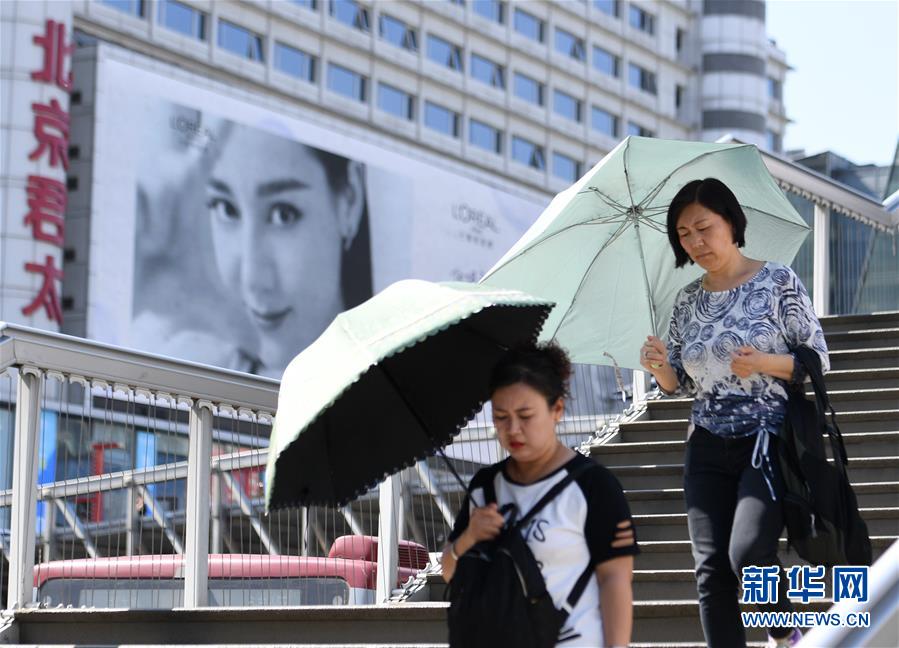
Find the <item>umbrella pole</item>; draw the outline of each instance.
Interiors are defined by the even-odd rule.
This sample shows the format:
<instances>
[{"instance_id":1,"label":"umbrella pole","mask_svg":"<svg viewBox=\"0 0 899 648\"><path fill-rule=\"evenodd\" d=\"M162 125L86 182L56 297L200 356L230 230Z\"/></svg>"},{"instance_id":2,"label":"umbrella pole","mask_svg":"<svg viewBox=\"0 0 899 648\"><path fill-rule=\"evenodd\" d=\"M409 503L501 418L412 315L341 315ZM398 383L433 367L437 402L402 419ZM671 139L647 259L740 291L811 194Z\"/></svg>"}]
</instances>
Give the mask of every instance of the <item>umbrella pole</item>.
<instances>
[{"instance_id":1,"label":"umbrella pole","mask_svg":"<svg viewBox=\"0 0 899 648\"><path fill-rule=\"evenodd\" d=\"M376 367L381 371L396 393L406 406L427 437L433 441L433 437L428 431L428 427L413 405L406 397L403 391L399 386L391 374L384 368L382 364L377 364ZM450 471L464 491L468 491L467 485L458 473L444 452L442 448L438 448L437 452L443 459Z\"/></svg>"}]
</instances>

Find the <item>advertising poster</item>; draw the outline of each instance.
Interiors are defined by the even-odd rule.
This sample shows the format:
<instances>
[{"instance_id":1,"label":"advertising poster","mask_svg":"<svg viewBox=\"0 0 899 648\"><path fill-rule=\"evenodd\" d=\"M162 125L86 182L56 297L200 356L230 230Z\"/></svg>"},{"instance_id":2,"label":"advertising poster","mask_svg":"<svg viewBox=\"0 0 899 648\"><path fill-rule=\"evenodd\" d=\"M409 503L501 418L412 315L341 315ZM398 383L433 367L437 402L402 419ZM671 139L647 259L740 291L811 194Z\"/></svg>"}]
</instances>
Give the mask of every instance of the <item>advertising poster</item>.
<instances>
[{"instance_id":1,"label":"advertising poster","mask_svg":"<svg viewBox=\"0 0 899 648\"><path fill-rule=\"evenodd\" d=\"M338 313L357 304L394 281L406 278L476 281L526 230L545 206L354 136L335 125L317 123L190 73L122 62L101 51L97 72L95 156L92 195L88 337L128 347L277 378L297 353L314 341Z\"/></svg>"}]
</instances>

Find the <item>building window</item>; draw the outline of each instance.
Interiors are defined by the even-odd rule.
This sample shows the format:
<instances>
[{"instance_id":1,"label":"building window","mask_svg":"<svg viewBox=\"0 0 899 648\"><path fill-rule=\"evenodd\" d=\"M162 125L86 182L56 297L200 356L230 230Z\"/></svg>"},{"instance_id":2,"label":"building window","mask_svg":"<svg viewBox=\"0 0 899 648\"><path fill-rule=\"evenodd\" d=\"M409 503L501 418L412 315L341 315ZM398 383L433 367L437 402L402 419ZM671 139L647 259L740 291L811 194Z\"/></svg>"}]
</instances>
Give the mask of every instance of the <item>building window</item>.
<instances>
[{"instance_id":1,"label":"building window","mask_svg":"<svg viewBox=\"0 0 899 648\"><path fill-rule=\"evenodd\" d=\"M633 28L638 29L650 35L654 33L654 16L642 9L632 4L629 7L629 23Z\"/></svg>"},{"instance_id":2,"label":"building window","mask_svg":"<svg viewBox=\"0 0 899 648\"><path fill-rule=\"evenodd\" d=\"M685 30L681 28L677 28L675 36L675 45L676 51L679 55L683 51L685 44L686 34Z\"/></svg>"},{"instance_id":3,"label":"building window","mask_svg":"<svg viewBox=\"0 0 899 648\"><path fill-rule=\"evenodd\" d=\"M526 37L541 43L544 42L544 36L545 26L543 21L536 17L518 8L515 8L513 22L514 30Z\"/></svg>"},{"instance_id":4,"label":"building window","mask_svg":"<svg viewBox=\"0 0 899 648\"><path fill-rule=\"evenodd\" d=\"M618 137L618 117L609 112L593 105L591 113L591 125L593 129L603 133L611 137Z\"/></svg>"},{"instance_id":5,"label":"building window","mask_svg":"<svg viewBox=\"0 0 899 648\"><path fill-rule=\"evenodd\" d=\"M594 7L604 13L614 17L619 17L619 0L593 0Z\"/></svg>"},{"instance_id":6,"label":"building window","mask_svg":"<svg viewBox=\"0 0 899 648\"><path fill-rule=\"evenodd\" d=\"M396 116L410 121L414 119L414 97L409 93L388 84L381 82L378 85L378 98L377 102L380 109Z\"/></svg>"},{"instance_id":7,"label":"building window","mask_svg":"<svg viewBox=\"0 0 899 648\"><path fill-rule=\"evenodd\" d=\"M424 118L425 126L450 137L459 138L459 124L460 118L458 113L447 108L426 100L425 105Z\"/></svg>"},{"instance_id":8,"label":"building window","mask_svg":"<svg viewBox=\"0 0 899 648\"><path fill-rule=\"evenodd\" d=\"M479 55L472 53L470 73L472 77L495 88L501 89L505 89L504 70L501 65Z\"/></svg>"},{"instance_id":9,"label":"building window","mask_svg":"<svg viewBox=\"0 0 899 648\"><path fill-rule=\"evenodd\" d=\"M317 8L317 0L290 0L295 4L310 10L314 12Z\"/></svg>"},{"instance_id":10,"label":"building window","mask_svg":"<svg viewBox=\"0 0 899 648\"><path fill-rule=\"evenodd\" d=\"M545 170L545 158L543 148L532 142L517 136L513 136L511 153L512 159L524 165L539 170Z\"/></svg>"},{"instance_id":11,"label":"building window","mask_svg":"<svg viewBox=\"0 0 899 648\"><path fill-rule=\"evenodd\" d=\"M554 175L568 182L575 182L581 175L581 166L579 162L565 155L558 152L553 152L553 166L552 171Z\"/></svg>"},{"instance_id":12,"label":"building window","mask_svg":"<svg viewBox=\"0 0 899 648\"><path fill-rule=\"evenodd\" d=\"M502 131L480 121L471 118L469 121L469 142L473 145L498 154L502 154Z\"/></svg>"},{"instance_id":13,"label":"building window","mask_svg":"<svg viewBox=\"0 0 899 648\"><path fill-rule=\"evenodd\" d=\"M316 60L312 55L288 45L276 41L274 49L274 65L275 69L297 78L311 83L315 81L315 74Z\"/></svg>"},{"instance_id":14,"label":"building window","mask_svg":"<svg viewBox=\"0 0 899 648\"><path fill-rule=\"evenodd\" d=\"M379 33L381 38L394 45L412 52L418 52L417 34L414 29L402 21L385 14L380 14L379 19Z\"/></svg>"},{"instance_id":15,"label":"building window","mask_svg":"<svg viewBox=\"0 0 899 648\"><path fill-rule=\"evenodd\" d=\"M680 85L675 85L675 108L680 109L683 104L685 88Z\"/></svg>"},{"instance_id":16,"label":"building window","mask_svg":"<svg viewBox=\"0 0 899 648\"><path fill-rule=\"evenodd\" d=\"M145 9L144 0L101 0L103 4L114 8L125 13L142 18L145 16Z\"/></svg>"},{"instance_id":17,"label":"building window","mask_svg":"<svg viewBox=\"0 0 899 648\"><path fill-rule=\"evenodd\" d=\"M453 44L439 37L432 34L428 34L427 47L427 57L431 60L439 64L460 72L463 70L462 55L461 47Z\"/></svg>"},{"instance_id":18,"label":"building window","mask_svg":"<svg viewBox=\"0 0 899 648\"><path fill-rule=\"evenodd\" d=\"M779 101L782 100L782 83L775 79L770 77L767 79L768 95L770 99L774 99Z\"/></svg>"},{"instance_id":19,"label":"building window","mask_svg":"<svg viewBox=\"0 0 899 648\"><path fill-rule=\"evenodd\" d=\"M219 47L241 57L260 62L264 62L262 36L256 34L245 28L220 18L218 28L218 38L217 43Z\"/></svg>"},{"instance_id":20,"label":"building window","mask_svg":"<svg viewBox=\"0 0 899 648\"><path fill-rule=\"evenodd\" d=\"M581 102L574 97L560 90L555 88L553 98L553 108L555 113L576 122L581 122Z\"/></svg>"},{"instance_id":21,"label":"building window","mask_svg":"<svg viewBox=\"0 0 899 648\"><path fill-rule=\"evenodd\" d=\"M556 28L555 33L555 50L565 55L580 61L585 61L585 54L584 41L570 33L560 28Z\"/></svg>"},{"instance_id":22,"label":"building window","mask_svg":"<svg viewBox=\"0 0 899 648\"><path fill-rule=\"evenodd\" d=\"M772 131L768 130L766 133L767 147L769 151L776 152L780 152L782 148L782 139L781 135Z\"/></svg>"},{"instance_id":23,"label":"building window","mask_svg":"<svg viewBox=\"0 0 899 648\"><path fill-rule=\"evenodd\" d=\"M492 21L502 24L504 21L504 2L497 0L472 0L472 8L473 12Z\"/></svg>"},{"instance_id":24,"label":"building window","mask_svg":"<svg viewBox=\"0 0 899 648\"><path fill-rule=\"evenodd\" d=\"M629 63L629 84L634 87L654 95L657 93L656 79L655 74L633 63Z\"/></svg>"},{"instance_id":25,"label":"building window","mask_svg":"<svg viewBox=\"0 0 899 648\"><path fill-rule=\"evenodd\" d=\"M629 135L635 136L650 137L654 137L654 133L651 130L633 122L628 122L627 133Z\"/></svg>"},{"instance_id":26,"label":"building window","mask_svg":"<svg viewBox=\"0 0 899 648\"><path fill-rule=\"evenodd\" d=\"M346 25L364 32L369 32L370 28L369 14L368 9L362 6L354 0L330 0L330 15L340 22Z\"/></svg>"},{"instance_id":27,"label":"building window","mask_svg":"<svg viewBox=\"0 0 899 648\"><path fill-rule=\"evenodd\" d=\"M532 78L520 73L516 72L514 76L514 95L524 100L539 106L544 106L544 99L543 84Z\"/></svg>"},{"instance_id":28,"label":"building window","mask_svg":"<svg viewBox=\"0 0 899 648\"><path fill-rule=\"evenodd\" d=\"M353 71L334 63L328 63L327 86L329 90L346 97L361 102L365 102L367 95L367 79L363 75Z\"/></svg>"},{"instance_id":29,"label":"building window","mask_svg":"<svg viewBox=\"0 0 899 648\"><path fill-rule=\"evenodd\" d=\"M175 0L160 0L158 4L158 22L167 28L182 34L202 41L206 39L206 15L202 12Z\"/></svg>"},{"instance_id":30,"label":"building window","mask_svg":"<svg viewBox=\"0 0 899 648\"><path fill-rule=\"evenodd\" d=\"M601 72L613 77L619 77L619 57L598 46L593 46L593 67Z\"/></svg>"}]
</instances>

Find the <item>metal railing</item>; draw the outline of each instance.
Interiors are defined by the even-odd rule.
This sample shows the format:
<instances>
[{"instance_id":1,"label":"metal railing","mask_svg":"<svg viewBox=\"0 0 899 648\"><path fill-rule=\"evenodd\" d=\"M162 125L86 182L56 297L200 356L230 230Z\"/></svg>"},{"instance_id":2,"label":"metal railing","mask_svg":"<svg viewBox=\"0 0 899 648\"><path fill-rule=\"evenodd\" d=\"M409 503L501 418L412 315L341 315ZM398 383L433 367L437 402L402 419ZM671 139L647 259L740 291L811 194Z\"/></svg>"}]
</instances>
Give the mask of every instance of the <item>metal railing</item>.
<instances>
[{"instance_id":1,"label":"metal railing","mask_svg":"<svg viewBox=\"0 0 899 648\"><path fill-rule=\"evenodd\" d=\"M283 510L264 516L263 488L267 448L279 385L277 381L128 350L61 335L0 323L0 447L8 450L0 461L0 574L8 608L41 605L103 606L113 604L197 607L242 601L261 603L247 592L263 587L272 605L298 600L296 578L315 578L320 589L303 594L307 601L320 602L333 594L326 576L344 568L343 580L359 584L342 602L373 602L387 599L412 568L399 549L400 541L413 541L426 552L440 551L465 495L443 464L432 458L402 472L346 507ZM558 430L564 442L574 448L595 434L627 405L630 376L608 368L577 366L567 415ZM464 478L503 456L486 412L480 412L446 451ZM334 557L337 537L354 536L379 536L378 552L364 555L368 564L346 564ZM247 556L272 557L250 570Z\"/></svg>"}]
</instances>

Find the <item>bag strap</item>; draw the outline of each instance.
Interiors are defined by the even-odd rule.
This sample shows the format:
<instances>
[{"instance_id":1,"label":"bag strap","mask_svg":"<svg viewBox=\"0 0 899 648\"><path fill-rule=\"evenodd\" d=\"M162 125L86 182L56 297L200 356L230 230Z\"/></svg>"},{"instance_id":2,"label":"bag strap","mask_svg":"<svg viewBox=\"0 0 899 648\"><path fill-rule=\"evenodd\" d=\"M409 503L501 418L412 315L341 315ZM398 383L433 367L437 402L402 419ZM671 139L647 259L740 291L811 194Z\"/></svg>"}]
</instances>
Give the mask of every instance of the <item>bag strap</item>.
<instances>
[{"instance_id":1,"label":"bag strap","mask_svg":"<svg viewBox=\"0 0 899 648\"><path fill-rule=\"evenodd\" d=\"M588 460L568 472L566 476L552 487L529 511L514 524L514 529L519 530L523 527L541 510L563 491L566 487L586 470L593 466L592 462Z\"/></svg>"},{"instance_id":2,"label":"bag strap","mask_svg":"<svg viewBox=\"0 0 899 648\"><path fill-rule=\"evenodd\" d=\"M562 618L562 623L572 613L577 603L583 594L595 572L594 566L589 564L579 577L566 600L564 601L560 610L560 614Z\"/></svg>"},{"instance_id":3,"label":"bag strap","mask_svg":"<svg viewBox=\"0 0 899 648\"><path fill-rule=\"evenodd\" d=\"M842 436L836 421L836 413L830 401L824 382L820 359L817 352L804 345L799 345L791 350L803 366L811 379L815 395L817 413L820 421L825 424L830 442L834 461L841 473L845 474L845 467L848 463L848 458ZM831 425L827 426L826 422L828 410L831 418Z\"/></svg>"}]
</instances>

